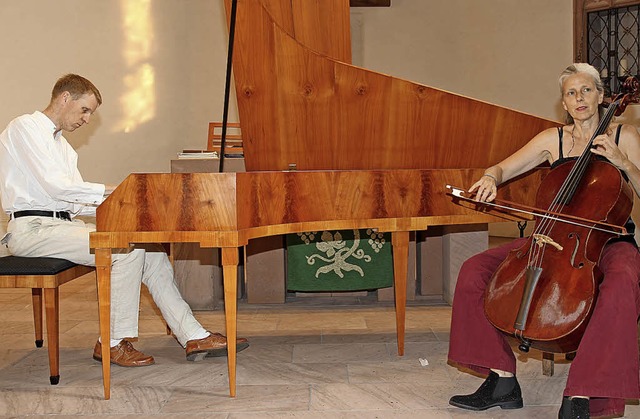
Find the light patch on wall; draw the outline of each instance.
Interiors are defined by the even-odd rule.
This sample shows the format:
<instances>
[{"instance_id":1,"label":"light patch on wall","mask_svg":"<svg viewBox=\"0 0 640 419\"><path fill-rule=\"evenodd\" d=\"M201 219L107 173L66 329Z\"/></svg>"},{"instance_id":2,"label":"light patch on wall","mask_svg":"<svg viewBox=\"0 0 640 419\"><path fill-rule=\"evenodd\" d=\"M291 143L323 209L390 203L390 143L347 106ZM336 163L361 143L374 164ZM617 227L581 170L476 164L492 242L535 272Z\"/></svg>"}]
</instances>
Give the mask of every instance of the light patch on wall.
<instances>
[{"instance_id":1,"label":"light patch on wall","mask_svg":"<svg viewBox=\"0 0 640 419\"><path fill-rule=\"evenodd\" d=\"M122 120L116 126L115 130L128 133L134 130L140 125L152 119L155 115L155 69L149 62L152 54L153 30L151 15L151 0L120 0L122 14L123 28L123 57L128 69L123 80L125 92L120 99L123 112Z\"/></svg>"}]
</instances>

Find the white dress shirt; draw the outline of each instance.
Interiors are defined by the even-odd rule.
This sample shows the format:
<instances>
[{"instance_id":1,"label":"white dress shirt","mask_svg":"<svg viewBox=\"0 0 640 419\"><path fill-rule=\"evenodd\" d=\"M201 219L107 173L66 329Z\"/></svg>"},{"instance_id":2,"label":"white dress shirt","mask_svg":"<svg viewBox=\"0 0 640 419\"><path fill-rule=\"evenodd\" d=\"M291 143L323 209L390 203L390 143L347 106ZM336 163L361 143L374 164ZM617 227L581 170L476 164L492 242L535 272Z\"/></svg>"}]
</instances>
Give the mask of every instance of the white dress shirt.
<instances>
[{"instance_id":1,"label":"white dress shirt","mask_svg":"<svg viewBox=\"0 0 640 419\"><path fill-rule=\"evenodd\" d=\"M74 215L95 215L95 209L104 199L105 185L84 181L77 167L77 154L62 135L61 130L54 135L55 125L44 113L37 111L32 114L26 114L14 119L0 135L0 194L3 210L8 214L23 210L67 211Z\"/></svg>"}]
</instances>

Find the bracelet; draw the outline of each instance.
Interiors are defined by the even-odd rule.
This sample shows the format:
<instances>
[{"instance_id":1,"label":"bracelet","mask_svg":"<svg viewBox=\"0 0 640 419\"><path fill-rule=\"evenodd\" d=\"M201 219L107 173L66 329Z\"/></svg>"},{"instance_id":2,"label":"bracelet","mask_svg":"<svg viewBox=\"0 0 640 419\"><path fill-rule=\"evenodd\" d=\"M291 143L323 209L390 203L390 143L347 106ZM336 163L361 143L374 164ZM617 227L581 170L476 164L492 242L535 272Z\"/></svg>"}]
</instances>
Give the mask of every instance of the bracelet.
<instances>
[{"instance_id":1,"label":"bracelet","mask_svg":"<svg viewBox=\"0 0 640 419\"><path fill-rule=\"evenodd\" d=\"M482 175L485 176L492 178L496 184L498 183L497 178L494 176L490 174L486 173Z\"/></svg>"}]
</instances>

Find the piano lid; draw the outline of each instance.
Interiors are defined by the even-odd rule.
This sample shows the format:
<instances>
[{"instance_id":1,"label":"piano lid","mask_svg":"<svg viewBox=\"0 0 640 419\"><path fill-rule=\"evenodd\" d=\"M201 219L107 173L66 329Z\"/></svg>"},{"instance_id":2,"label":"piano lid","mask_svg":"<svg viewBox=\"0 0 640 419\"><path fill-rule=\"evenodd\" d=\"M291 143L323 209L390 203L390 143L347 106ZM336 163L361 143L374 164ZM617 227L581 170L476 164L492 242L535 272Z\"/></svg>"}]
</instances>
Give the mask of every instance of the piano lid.
<instances>
[{"instance_id":1,"label":"piano lid","mask_svg":"<svg viewBox=\"0 0 640 419\"><path fill-rule=\"evenodd\" d=\"M298 170L484 168L496 163L514 152L541 130L561 124L556 122L351 65L349 14L349 0L238 0L233 66L240 121L245 151L246 171L287 170L294 163ZM228 12L232 0L225 0Z\"/></svg>"}]
</instances>

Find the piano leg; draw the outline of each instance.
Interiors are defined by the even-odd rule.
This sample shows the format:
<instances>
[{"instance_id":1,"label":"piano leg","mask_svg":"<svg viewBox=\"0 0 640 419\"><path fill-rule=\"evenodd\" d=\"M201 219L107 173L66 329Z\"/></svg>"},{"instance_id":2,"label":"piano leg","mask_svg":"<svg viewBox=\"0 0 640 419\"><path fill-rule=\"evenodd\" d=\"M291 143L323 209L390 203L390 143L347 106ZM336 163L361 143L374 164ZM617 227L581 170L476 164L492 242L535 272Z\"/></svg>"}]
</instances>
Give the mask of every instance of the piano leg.
<instances>
[{"instance_id":1,"label":"piano leg","mask_svg":"<svg viewBox=\"0 0 640 419\"><path fill-rule=\"evenodd\" d=\"M395 304L398 356L404 356L405 321L406 303L406 296L408 261L409 231L401 231L399 232L392 232L393 263L394 271Z\"/></svg>"},{"instance_id":2,"label":"piano leg","mask_svg":"<svg viewBox=\"0 0 640 419\"><path fill-rule=\"evenodd\" d=\"M97 285L99 309L99 320L101 344L102 356L102 368L104 391L104 396L106 400L110 399L110 297L111 259L111 249L96 249L95 252Z\"/></svg>"},{"instance_id":3,"label":"piano leg","mask_svg":"<svg viewBox=\"0 0 640 419\"><path fill-rule=\"evenodd\" d=\"M237 323L237 269L239 261L239 249L234 247L221 248L222 258L224 293L225 316L226 324L226 334L228 346L228 368L230 397L236 397L236 351Z\"/></svg>"}]
</instances>

